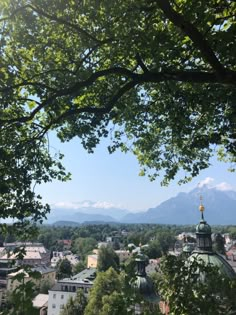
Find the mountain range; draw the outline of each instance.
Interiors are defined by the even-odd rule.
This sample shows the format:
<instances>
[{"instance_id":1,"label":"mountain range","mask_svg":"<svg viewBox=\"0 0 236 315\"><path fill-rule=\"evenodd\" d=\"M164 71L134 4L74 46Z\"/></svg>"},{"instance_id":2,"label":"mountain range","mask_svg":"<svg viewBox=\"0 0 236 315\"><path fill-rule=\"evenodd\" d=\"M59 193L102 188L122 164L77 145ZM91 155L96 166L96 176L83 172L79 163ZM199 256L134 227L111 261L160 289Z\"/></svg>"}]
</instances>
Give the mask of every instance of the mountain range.
<instances>
[{"instance_id":1,"label":"mountain range","mask_svg":"<svg viewBox=\"0 0 236 315\"><path fill-rule=\"evenodd\" d=\"M51 211L48 217L47 223L53 223L56 221L71 221L79 223L87 222L91 221L112 222L118 222L130 212L124 209L112 207L108 205L104 205L87 200L81 203L75 203L67 205L66 206L62 204L51 205Z\"/></svg>"},{"instance_id":2,"label":"mountain range","mask_svg":"<svg viewBox=\"0 0 236 315\"><path fill-rule=\"evenodd\" d=\"M143 212L132 213L127 210L123 209L108 207L106 209L97 207L95 208L91 206L74 209L52 208L51 213L49 214L47 223L55 223L55 221L71 221L79 223L94 221L99 222L142 223L171 224L196 224L200 218L199 208L200 200L200 196L203 196L203 203L205 207L205 211L204 216L208 223L214 225L232 225L236 224L236 191L230 190L219 190L215 188L210 188L205 185L204 186L196 188L187 193L179 193L178 195L163 202L155 208L151 208Z\"/></svg>"}]
</instances>

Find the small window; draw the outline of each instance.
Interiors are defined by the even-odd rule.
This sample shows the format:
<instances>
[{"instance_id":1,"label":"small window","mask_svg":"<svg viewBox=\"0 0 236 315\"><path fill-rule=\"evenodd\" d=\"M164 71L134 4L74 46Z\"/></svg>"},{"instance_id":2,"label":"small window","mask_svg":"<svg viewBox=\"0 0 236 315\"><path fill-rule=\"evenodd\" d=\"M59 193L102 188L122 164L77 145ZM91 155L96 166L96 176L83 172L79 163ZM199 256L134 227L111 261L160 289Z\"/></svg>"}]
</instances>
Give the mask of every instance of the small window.
<instances>
[{"instance_id":1,"label":"small window","mask_svg":"<svg viewBox=\"0 0 236 315\"><path fill-rule=\"evenodd\" d=\"M53 304L52 307L54 310L56 308L56 304Z\"/></svg>"},{"instance_id":2,"label":"small window","mask_svg":"<svg viewBox=\"0 0 236 315\"><path fill-rule=\"evenodd\" d=\"M64 299L64 295L61 295L61 299Z\"/></svg>"},{"instance_id":3,"label":"small window","mask_svg":"<svg viewBox=\"0 0 236 315\"><path fill-rule=\"evenodd\" d=\"M53 294L53 298L55 299L56 298L56 294Z\"/></svg>"}]
</instances>

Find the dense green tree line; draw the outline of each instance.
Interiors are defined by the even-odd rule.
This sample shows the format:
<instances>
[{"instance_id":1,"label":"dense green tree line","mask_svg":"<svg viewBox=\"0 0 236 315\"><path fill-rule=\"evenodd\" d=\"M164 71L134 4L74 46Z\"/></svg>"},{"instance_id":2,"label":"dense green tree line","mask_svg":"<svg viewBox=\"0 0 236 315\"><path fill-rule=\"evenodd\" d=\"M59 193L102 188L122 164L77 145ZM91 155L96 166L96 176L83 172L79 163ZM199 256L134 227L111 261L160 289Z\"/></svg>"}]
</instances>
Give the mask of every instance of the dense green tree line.
<instances>
[{"instance_id":1,"label":"dense green tree line","mask_svg":"<svg viewBox=\"0 0 236 315\"><path fill-rule=\"evenodd\" d=\"M95 248L97 243L105 241L107 236L117 236L122 247L123 248L127 248L128 243L133 243L138 247L140 243L143 245L152 241L156 241L156 246L160 239L168 239L169 246L173 246L173 238L183 232L190 232L195 233L195 225L187 226L148 224L119 224L115 225L101 224L102 225L97 224L95 225L86 225L79 227L58 227L44 226L40 227L38 237L30 240L42 242L46 248L54 250L60 249L57 241L63 239L72 239L72 251L77 254L81 254L83 257L90 251ZM212 226L213 233L228 233L235 238L236 232L235 226ZM128 232L123 236L122 231ZM16 240L14 235L11 240ZM3 238L2 241L7 240Z\"/></svg>"}]
</instances>

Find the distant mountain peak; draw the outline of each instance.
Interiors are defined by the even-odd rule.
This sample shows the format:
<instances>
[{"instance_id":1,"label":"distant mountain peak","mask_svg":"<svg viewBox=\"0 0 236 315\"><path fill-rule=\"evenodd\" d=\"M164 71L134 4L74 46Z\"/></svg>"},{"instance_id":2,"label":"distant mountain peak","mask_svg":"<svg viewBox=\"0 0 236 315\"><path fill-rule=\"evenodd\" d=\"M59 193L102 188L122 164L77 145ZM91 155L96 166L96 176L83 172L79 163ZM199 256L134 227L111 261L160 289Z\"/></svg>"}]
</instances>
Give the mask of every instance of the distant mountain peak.
<instances>
[{"instance_id":1,"label":"distant mountain peak","mask_svg":"<svg viewBox=\"0 0 236 315\"><path fill-rule=\"evenodd\" d=\"M200 219L200 213L198 209L200 202L200 196L203 195L203 203L205 207L205 217L209 223L213 225L236 224L236 191L230 190L218 190L217 187L209 187L205 184L196 187L188 193L180 193L176 196L169 199L163 202L157 207L149 209L145 213L129 214L124 218L123 222L130 223L148 223L171 224L197 224Z\"/></svg>"},{"instance_id":2,"label":"distant mountain peak","mask_svg":"<svg viewBox=\"0 0 236 315\"><path fill-rule=\"evenodd\" d=\"M108 222L114 221L124 223L146 223L169 224L197 224L200 218L199 207L201 195L203 198L203 203L205 207L205 217L209 224L236 224L236 191L228 184L224 182L213 186L213 179L209 177L202 181L193 189L189 192L181 192L176 196L165 201L156 207L148 209L147 211L135 213L131 213L127 210L114 205L108 202L104 202L87 200L75 202L61 202L51 205L52 210L48 217L48 223L59 221L71 221L81 223L85 221L93 222L97 221Z\"/></svg>"}]
</instances>

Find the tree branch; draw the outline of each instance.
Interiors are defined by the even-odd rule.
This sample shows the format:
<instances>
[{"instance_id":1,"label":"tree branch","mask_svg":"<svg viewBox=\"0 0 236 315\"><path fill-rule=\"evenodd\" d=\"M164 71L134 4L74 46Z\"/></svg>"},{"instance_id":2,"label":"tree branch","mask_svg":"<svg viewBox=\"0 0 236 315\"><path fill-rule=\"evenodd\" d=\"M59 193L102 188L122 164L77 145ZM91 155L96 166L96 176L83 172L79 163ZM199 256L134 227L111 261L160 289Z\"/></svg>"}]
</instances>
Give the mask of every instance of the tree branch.
<instances>
[{"instance_id":1,"label":"tree branch","mask_svg":"<svg viewBox=\"0 0 236 315\"><path fill-rule=\"evenodd\" d=\"M138 64L141 68L143 71L144 72L148 72L149 71L145 64L144 63L139 53L136 54L136 59Z\"/></svg>"},{"instance_id":2,"label":"tree branch","mask_svg":"<svg viewBox=\"0 0 236 315\"><path fill-rule=\"evenodd\" d=\"M43 128L42 132L37 136L37 139L43 138L45 134L50 130L52 126L57 124L58 123L62 123L62 121L70 117L81 114L82 113L92 113L102 115L108 114L113 108L114 106L119 100L123 95L129 91L137 84L133 81L131 81L124 85L111 99L105 106L101 107L94 107L90 106L78 108L72 108L66 111L59 116L54 120L51 121L47 126Z\"/></svg>"},{"instance_id":3,"label":"tree branch","mask_svg":"<svg viewBox=\"0 0 236 315\"><path fill-rule=\"evenodd\" d=\"M98 71L92 74L88 79L83 81L79 81L73 85L67 88L59 90L55 93L53 94L44 101L31 112L30 115L21 117L3 120L0 119L0 125L6 124L10 124L15 122L19 122L23 123L27 121L32 120L39 111L44 108L44 109L51 103L56 99L60 97L67 96L76 97L83 88L86 88L92 85L95 81L101 77L108 76L108 75L117 74L121 76L132 78L134 79L137 75L138 74L133 73L127 69L118 67L114 67L109 69ZM32 83L27 83L27 85L35 85ZM21 83L22 88L24 87L23 83L22 85ZM8 90L11 87L7 87ZM15 85L13 88L16 87Z\"/></svg>"},{"instance_id":4,"label":"tree branch","mask_svg":"<svg viewBox=\"0 0 236 315\"><path fill-rule=\"evenodd\" d=\"M168 19L176 26L180 28L182 32L183 32L192 40L195 45L201 52L203 56L220 77L225 71L224 67L220 62L213 51L208 42L193 24L189 22L180 14L174 10L171 6L169 2L169 0L156 0L156 2L159 7L163 12Z\"/></svg>"},{"instance_id":5,"label":"tree branch","mask_svg":"<svg viewBox=\"0 0 236 315\"><path fill-rule=\"evenodd\" d=\"M56 91L56 89L42 83L37 82L33 82L27 81L26 80L17 84L9 86L4 87L0 89L0 93L5 93L13 89L21 88L21 87L23 88L28 86L32 86L41 88L46 89L52 91ZM34 79L36 77L35 75Z\"/></svg>"},{"instance_id":6,"label":"tree branch","mask_svg":"<svg viewBox=\"0 0 236 315\"><path fill-rule=\"evenodd\" d=\"M160 72L153 70L141 74L135 73L125 68L117 67L94 72L87 80L77 82L73 85L67 88L59 90L46 99L27 116L3 120L0 119L0 125L8 124L18 122L23 123L32 120L38 112L56 101L56 99L64 96L68 96L72 98L78 96L84 88L87 88L91 86L100 78L115 74L118 76L127 78L129 80L114 96L110 104L113 106L126 91L137 85L141 85L144 83L157 83L169 81L184 82L189 82L202 84L206 83L231 85L236 87L236 71L231 71L225 72L220 78L216 73L191 71L164 71ZM96 108L84 107L84 112L92 110Z\"/></svg>"}]
</instances>

